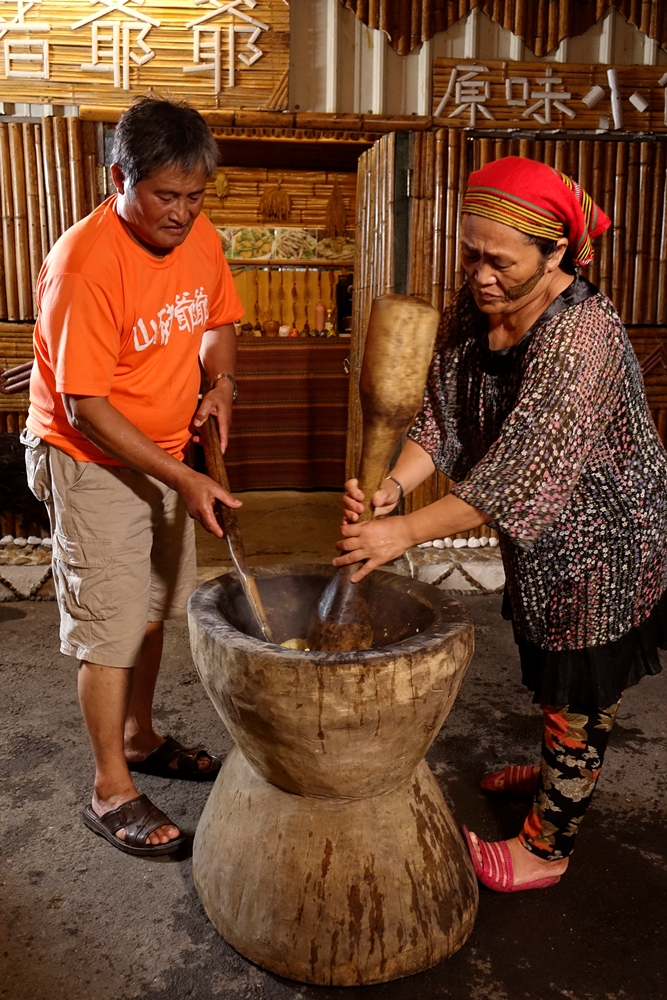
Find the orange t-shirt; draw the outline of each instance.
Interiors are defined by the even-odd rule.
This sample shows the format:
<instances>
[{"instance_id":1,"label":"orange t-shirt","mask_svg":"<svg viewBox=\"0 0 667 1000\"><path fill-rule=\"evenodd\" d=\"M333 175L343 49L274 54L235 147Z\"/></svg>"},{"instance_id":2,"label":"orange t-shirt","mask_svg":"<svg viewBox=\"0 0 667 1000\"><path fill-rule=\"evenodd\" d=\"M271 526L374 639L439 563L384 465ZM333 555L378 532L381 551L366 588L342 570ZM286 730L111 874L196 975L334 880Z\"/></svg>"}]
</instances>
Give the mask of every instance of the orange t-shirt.
<instances>
[{"instance_id":1,"label":"orange t-shirt","mask_svg":"<svg viewBox=\"0 0 667 1000\"><path fill-rule=\"evenodd\" d=\"M109 465L122 464L102 452L68 423L61 395L108 396L110 403L154 442L177 458L182 458L197 403L200 380L198 357L204 331L235 321L244 313L215 228L205 216L199 215L184 243L159 259L132 240L116 214L114 195L64 234L46 258L37 283L38 318L34 333L35 363L30 385L29 429L75 459Z\"/></svg>"}]
</instances>

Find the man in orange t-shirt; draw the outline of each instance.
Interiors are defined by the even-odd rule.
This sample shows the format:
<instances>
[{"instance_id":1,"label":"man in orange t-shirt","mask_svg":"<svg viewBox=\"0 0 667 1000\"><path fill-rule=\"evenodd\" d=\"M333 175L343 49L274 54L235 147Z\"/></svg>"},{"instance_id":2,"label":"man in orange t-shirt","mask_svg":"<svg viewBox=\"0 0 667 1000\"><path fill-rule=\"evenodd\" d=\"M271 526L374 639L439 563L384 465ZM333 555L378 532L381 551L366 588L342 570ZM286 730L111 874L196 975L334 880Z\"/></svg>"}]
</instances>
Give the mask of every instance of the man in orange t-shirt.
<instances>
[{"instance_id":1,"label":"man in orange t-shirt","mask_svg":"<svg viewBox=\"0 0 667 1000\"><path fill-rule=\"evenodd\" d=\"M214 514L215 502L238 507L238 501L207 477L182 462L192 431L212 414L217 419L223 451L227 441L235 383L236 340L233 324L243 312L214 227L201 213L207 179L216 167L218 148L200 114L186 106L145 97L123 114L116 129L111 174L118 193L62 235L45 261L36 287L39 316L35 329L35 361L30 386L31 405L24 436L29 480L34 492L48 504L53 540L53 571L61 619L61 651L79 658L78 695L97 764L93 799L82 815L87 826L125 852L146 856L176 851L185 840L179 829L134 786L130 771L194 780L213 780L221 763L201 748L187 748L153 730L152 701L162 650L163 620L184 615L195 581L194 518L217 537L222 535ZM213 387L198 406L199 360Z\"/></svg>"}]
</instances>

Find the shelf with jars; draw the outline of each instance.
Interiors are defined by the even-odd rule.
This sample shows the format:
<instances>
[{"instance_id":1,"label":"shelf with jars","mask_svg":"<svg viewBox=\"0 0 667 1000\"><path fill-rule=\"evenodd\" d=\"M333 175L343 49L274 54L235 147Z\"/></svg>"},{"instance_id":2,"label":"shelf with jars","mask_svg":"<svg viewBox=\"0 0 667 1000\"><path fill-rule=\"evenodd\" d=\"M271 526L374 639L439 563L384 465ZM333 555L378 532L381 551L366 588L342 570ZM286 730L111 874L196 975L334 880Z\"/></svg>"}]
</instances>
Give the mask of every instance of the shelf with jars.
<instances>
[{"instance_id":1,"label":"shelf with jars","mask_svg":"<svg viewBox=\"0 0 667 1000\"><path fill-rule=\"evenodd\" d=\"M350 334L353 276L351 264L310 262L302 264L284 261L269 261L248 265L230 261L236 287L244 307L244 313L237 325L237 335L243 339L260 339L349 338Z\"/></svg>"}]
</instances>

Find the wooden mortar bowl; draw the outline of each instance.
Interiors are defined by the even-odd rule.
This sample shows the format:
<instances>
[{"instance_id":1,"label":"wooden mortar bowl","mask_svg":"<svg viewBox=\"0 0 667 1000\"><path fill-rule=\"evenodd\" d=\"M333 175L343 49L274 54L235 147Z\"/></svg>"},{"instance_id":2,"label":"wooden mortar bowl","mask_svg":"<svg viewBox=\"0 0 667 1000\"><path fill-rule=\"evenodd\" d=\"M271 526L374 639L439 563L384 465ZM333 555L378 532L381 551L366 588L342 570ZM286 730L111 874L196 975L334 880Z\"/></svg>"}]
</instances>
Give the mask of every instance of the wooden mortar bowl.
<instances>
[{"instance_id":1,"label":"wooden mortar bowl","mask_svg":"<svg viewBox=\"0 0 667 1000\"><path fill-rule=\"evenodd\" d=\"M340 985L385 981L426 969L460 948L472 930L477 904L477 885L467 852L435 779L423 759L453 705L473 650L473 624L464 608L437 588L382 570L369 577L368 593L378 648L353 652L296 652L261 640L234 573L202 585L190 599L189 620L193 656L205 688L236 744L225 762L198 825L193 855L195 884L209 917L224 937L246 957L278 974L306 982ZM264 566L255 570L260 593L277 642L305 635L310 615L333 570L329 565Z\"/></svg>"}]
</instances>

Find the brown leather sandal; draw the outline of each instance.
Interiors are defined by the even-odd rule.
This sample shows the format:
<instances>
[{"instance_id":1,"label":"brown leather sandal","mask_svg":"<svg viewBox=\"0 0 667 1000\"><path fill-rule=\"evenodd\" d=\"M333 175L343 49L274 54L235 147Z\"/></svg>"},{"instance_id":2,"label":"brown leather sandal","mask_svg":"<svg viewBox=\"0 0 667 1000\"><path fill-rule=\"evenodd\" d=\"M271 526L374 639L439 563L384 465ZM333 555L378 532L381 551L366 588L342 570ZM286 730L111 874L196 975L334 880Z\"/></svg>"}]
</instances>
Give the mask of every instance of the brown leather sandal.
<instances>
[{"instance_id":1,"label":"brown leather sandal","mask_svg":"<svg viewBox=\"0 0 667 1000\"><path fill-rule=\"evenodd\" d=\"M144 793L99 817L89 805L82 812L83 823L91 830L125 853L137 856L152 857L177 851L186 841L187 837L182 833L167 843L154 845L146 843L148 836L159 827L167 825L175 825L165 814L154 805ZM125 840L121 839L115 834L125 828Z\"/></svg>"},{"instance_id":2,"label":"brown leather sandal","mask_svg":"<svg viewBox=\"0 0 667 1000\"><path fill-rule=\"evenodd\" d=\"M140 761L128 762L128 769L133 772L173 779L175 778L193 781L214 781L221 767L221 760L215 757L200 747L186 748L171 736L167 736L164 742ZM203 758L210 760L209 767L203 770L199 768L199 761ZM174 768L169 765L175 761L177 766Z\"/></svg>"}]
</instances>

